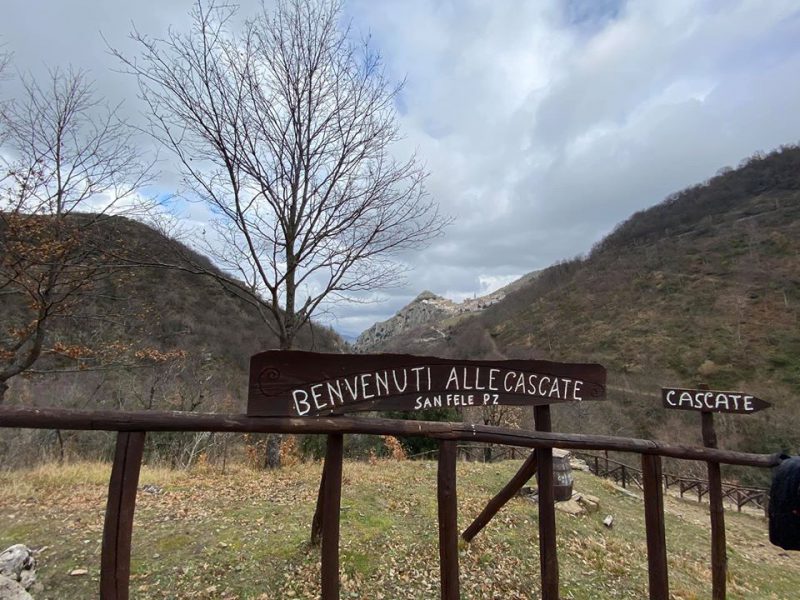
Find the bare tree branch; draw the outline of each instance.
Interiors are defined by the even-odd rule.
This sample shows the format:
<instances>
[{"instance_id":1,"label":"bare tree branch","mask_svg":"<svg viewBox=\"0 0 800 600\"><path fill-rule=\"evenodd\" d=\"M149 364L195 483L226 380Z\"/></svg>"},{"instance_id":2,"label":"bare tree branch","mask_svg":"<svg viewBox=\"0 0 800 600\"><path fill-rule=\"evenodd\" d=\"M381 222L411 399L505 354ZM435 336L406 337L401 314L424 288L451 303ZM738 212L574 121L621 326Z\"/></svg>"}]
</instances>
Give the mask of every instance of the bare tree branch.
<instances>
[{"instance_id":1,"label":"bare tree branch","mask_svg":"<svg viewBox=\"0 0 800 600\"><path fill-rule=\"evenodd\" d=\"M234 7L198 1L191 13L192 27L186 34L171 29L163 40L134 31L131 36L140 48L139 56L127 56L112 48L125 70L138 78L141 97L149 109L149 132L176 155L191 196L208 204L214 216L215 241L209 249L219 265L244 283L224 283L254 299L264 312L265 324L276 327L282 348L291 348L297 333L328 299L343 299L356 293L399 283L404 271L394 260L400 251L420 248L447 224L424 189L427 174L414 155L399 162L391 151L400 138L394 106L402 85L393 85L384 73L381 57L365 43L352 43L349 27L341 28L342 6L337 0L279 0L273 12L264 10L233 32ZM221 281L211 269L197 268Z\"/></svg>"},{"instance_id":2,"label":"bare tree branch","mask_svg":"<svg viewBox=\"0 0 800 600\"><path fill-rule=\"evenodd\" d=\"M102 281L114 276L114 271L103 257L103 240L98 228L121 203L132 199L139 188L148 181L150 165L142 163L133 143L131 130L118 117L116 107L106 107L94 96L91 83L84 72L52 70L45 84L23 77L24 98L10 103L0 114L0 125L6 135L0 156L4 176L0 182L0 290L18 298L17 307L0 328L0 402L11 378L30 370L44 353L57 354L74 358L84 357L87 349L48 343L48 333L54 320L76 314L84 297Z\"/></svg>"}]
</instances>

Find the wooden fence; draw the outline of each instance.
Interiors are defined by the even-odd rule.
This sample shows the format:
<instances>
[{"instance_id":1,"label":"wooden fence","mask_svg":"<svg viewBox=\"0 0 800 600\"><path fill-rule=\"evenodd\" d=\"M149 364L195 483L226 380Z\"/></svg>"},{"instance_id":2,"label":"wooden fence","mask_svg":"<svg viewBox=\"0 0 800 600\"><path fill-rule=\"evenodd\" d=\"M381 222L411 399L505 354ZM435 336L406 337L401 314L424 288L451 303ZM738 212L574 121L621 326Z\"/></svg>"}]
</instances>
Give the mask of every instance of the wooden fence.
<instances>
[{"instance_id":1,"label":"wooden fence","mask_svg":"<svg viewBox=\"0 0 800 600\"><path fill-rule=\"evenodd\" d=\"M523 449L511 446L510 447L484 444L459 443L457 449L457 459L473 462L494 462L526 458L529 454ZM438 449L434 449L408 455L408 459L435 459L438 454Z\"/></svg>"},{"instance_id":2,"label":"wooden fence","mask_svg":"<svg viewBox=\"0 0 800 600\"><path fill-rule=\"evenodd\" d=\"M591 472L598 476L610 479L624 488L635 487L642 491L643 487L642 471L633 466L596 454L577 452L576 456L582 458L587 464ZM741 512L742 508L749 505L763 511L766 515L769 503L769 489L752 487L728 483L722 483L722 497ZM691 491L700 503L708 496L710 487L708 480L663 473L663 484L665 491L677 487L681 498Z\"/></svg>"},{"instance_id":3,"label":"wooden fence","mask_svg":"<svg viewBox=\"0 0 800 600\"><path fill-rule=\"evenodd\" d=\"M104 600L127 600L129 593L131 539L137 488L146 433L158 431L187 431L314 434L328 434L328 446L321 493L321 595L324 600L339 599L339 520L342 478L342 435L351 433L434 438L439 444L437 487L441 597L447 600L459 599L456 459L458 442L485 443L536 449L523 464L516 476L488 505L461 537L471 539L508 498L510 493L536 473L539 490L539 546L542 599L559 600L559 579L553 492L552 447L584 451L621 451L641 454L641 469L636 471L643 487L648 559L649 598L667 600L669 595L663 504L661 457L769 468L779 464L779 455L766 455L667 444L650 440L607 436L516 430L470 424L342 417L314 418L252 417L242 415L163 412L102 412L56 409L0 408L0 427L117 431L117 442L110 480L102 546L100 596ZM537 407L537 428L550 429L545 407Z\"/></svg>"}]
</instances>

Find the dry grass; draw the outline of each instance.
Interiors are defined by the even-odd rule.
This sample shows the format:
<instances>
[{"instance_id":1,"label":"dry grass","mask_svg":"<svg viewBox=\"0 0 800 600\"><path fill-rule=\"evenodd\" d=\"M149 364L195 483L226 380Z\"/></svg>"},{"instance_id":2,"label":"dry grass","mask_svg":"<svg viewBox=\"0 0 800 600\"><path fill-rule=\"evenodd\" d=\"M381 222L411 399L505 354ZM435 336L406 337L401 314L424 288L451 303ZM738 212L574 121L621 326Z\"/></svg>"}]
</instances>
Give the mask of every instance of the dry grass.
<instances>
[{"instance_id":1,"label":"dry grass","mask_svg":"<svg viewBox=\"0 0 800 600\"><path fill-rule=\"evenodd\" d=\"M133 598L318 598L318 550L308 546L309 527L320 476L320 463L303 463L271 474L236 465L222 475L210 465L190 472L143 468L141 483L162 486L164 494L139 493L135 523L131 589ZM435 494L436 464L431 462L377 460L345 463L342 508L341 563L343 598L402 599L438 597L438 561ZM96 596L108 464L81 463L0 474L0 546L17 542L49 547L41 554L40 579L46 588L37 598L79 599ZM559 549L562 597L575 599L642 598L647 596L646 545L641 501L590 475L576 472L576 489L600 497L600 512L575 518L558 513ZM537 507L526 499L513 500L471 544L463 546L460 554L462 598L518 599L538 597ZM800 587L800 569L794 559L767 544L766 521L757 516L728 513L730 580L729 598L793 598ZM666 498L671 587L675 598L710 597L708 522L706 506ZM507 481L520 462L510 461L496 464L458 463L459 527L466 527L488 498ZM68 571L80 567L90 569L87 577L69 577ZM607 514L615 515L615 528L607 530L601 522Z\"/></svg>"}]
</instances>

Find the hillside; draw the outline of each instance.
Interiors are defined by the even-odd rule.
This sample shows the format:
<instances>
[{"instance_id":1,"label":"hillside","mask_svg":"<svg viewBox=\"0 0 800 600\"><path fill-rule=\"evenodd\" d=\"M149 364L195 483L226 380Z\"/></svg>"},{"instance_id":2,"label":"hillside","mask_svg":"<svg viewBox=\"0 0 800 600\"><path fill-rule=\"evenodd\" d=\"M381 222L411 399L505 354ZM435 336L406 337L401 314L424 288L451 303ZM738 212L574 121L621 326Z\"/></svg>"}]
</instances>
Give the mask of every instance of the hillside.
<instances>
[{"instance_id":1,"label":"hillside","mask_svg":"<svg viewBox=\"0 0 800 600\"><path fill-rule=\"evenodd\" d=\"M211 278L179 270L129 265L115 271L113 277L104 277L80 296L80 302L68 317L56 317L44 347L73 346L89 348L93 355L105 354L102 359L77 366L62 356L48 354L35 364L33 377L15 377L7 399L9 403L100 408L141 409L145 408L217 410L223 403L228 410L243 410L250 355L277 346L276 339L253 306L230 294ZM139 222L121 217L111 217L92 227L90 243L102 248L107 261L119 256L143 262L163 262L185 267L192 261L213 269L209 260ZM303 330L298 347L332 352L343 347L340 338L328 328L316 327ZM12 294L0 306L0 321L5 327L20 326L25 317L24 308ZM134 360L143 353L181 357L176 360ZM48 373L60 369L79 372ZM89 218L79 215L75 219Z\"/></svg>"},{"instance_id":2,"label":"hillside","mask_svg":"<svg viewBox=\"0 0 800 600\"><path fill-rule=\"evenodd\" d=\"M660 408L659 387L669 385L707 383L713 388L743 389L773 402L773 408L756 416L719 418L720 442L744 450L773 451L780 448L797 451L800 440L800 417L796 402L800 384L800 147L787 147L766 156L753 157L734 170L726 169L705 183L674 194L656 206L633 215L593 249L589 256L551 266L535 279L471 319L451 325L438 340L421 341L413 332L385 342L382 349L473 358L496 357L526 357L598 361L609 367L610 401L603 406L558 407L556 422L566 429L661 437L672 441L698 443L699 431L696 415L666 413Z\"/></svg>"},{"instance_id":3,"label":"hillside","mask_svg":"<svg viewBox=\"0 0 800 600\"><path fill-rule=\"evenodd\" d=\"M162 494L139 492L133 530L131 598L263 599L284 598L319 599L319 548L310 548L307 540L322 468L318 461L272 472L259 472L231 463L224 474L209 466L186 472L144 467L140 484L160 486ZM373 600L438 598L439 572L437 539L435 462L378 460L374 463L345 461L341 519L341 597ZM102 526L109 465L81 463L0 475L0 508L7 517L0 521L0 549L18 541L40 549L38 577L43 589L34 597L70 600L97 596ZM642 500L586 473L574 471L576 492L598 497L598 512L575 516L556 511L561 592L576 600L647 598L646 535ZM464 598L519 600L539 597L540 581L537 536L538 510L530 500L516 497L470 544L464 544L459 554L461 590ZM728 510L726 516L730 599L794 599L800 580L796 556L770 545L763 516ZM671 598L710 598L708 506L666 495L664 502ZM462 531L519 466L519 460L488 464L458 461L458 526ZM613 529L601 523L608 514L614 517ZM74 569L87 569L85 576L69 576Z\"/></svg>"}]
</instances>

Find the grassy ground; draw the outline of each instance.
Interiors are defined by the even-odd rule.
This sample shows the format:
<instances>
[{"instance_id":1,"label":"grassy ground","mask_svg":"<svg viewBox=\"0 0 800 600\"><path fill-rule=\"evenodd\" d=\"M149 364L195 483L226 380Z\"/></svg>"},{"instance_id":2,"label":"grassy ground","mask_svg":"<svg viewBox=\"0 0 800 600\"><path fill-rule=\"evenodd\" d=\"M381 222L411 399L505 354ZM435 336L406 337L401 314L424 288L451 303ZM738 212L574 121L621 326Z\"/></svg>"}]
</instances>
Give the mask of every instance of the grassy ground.
<instances>
[{"instance_id":1,"label":"grassy ground","mask_svg":"<svg viewBox=\"0 0 800 600\"><path fill-rule=\"evenodd\" d=\"M300 464L271 474L236 466L223 475L211 468L185 472L143 468L140 485L155 484L164 488L162 495L139 493L134 529L131 590L133 598L318 598L318 551L307 544L321 465ZM344 469L341 546L342 598L413 599L438 597L438 559L435 497L436 463L380 461L375 464L346 462ZM109 467L103 464L83 463L0 474L0 549L15 542L46 548L41 554L39 578L45 588L36 597L64 600L97 597L101 537ZM592 476L576 472L576 490L600 497L601 512L575 517L558 513L561 596L566 599L647 598L646 545L641 501ZM539 577L536 505L525 499L514 499L460 555L462 597L506 600L539 597ZM770 545L763 517L727 512L730 599L797 599L800 586L800 561ZM676 599L710 598L708 507L667 497L666 502L671 592ZM463 529L519 466L519 460L495 464L458 463L459 526ZM614 529L604 528L601 520L608 514L615 516ZM88 576L69 576L70 570L88 568Z\"/></svg>"}]
</instances>

